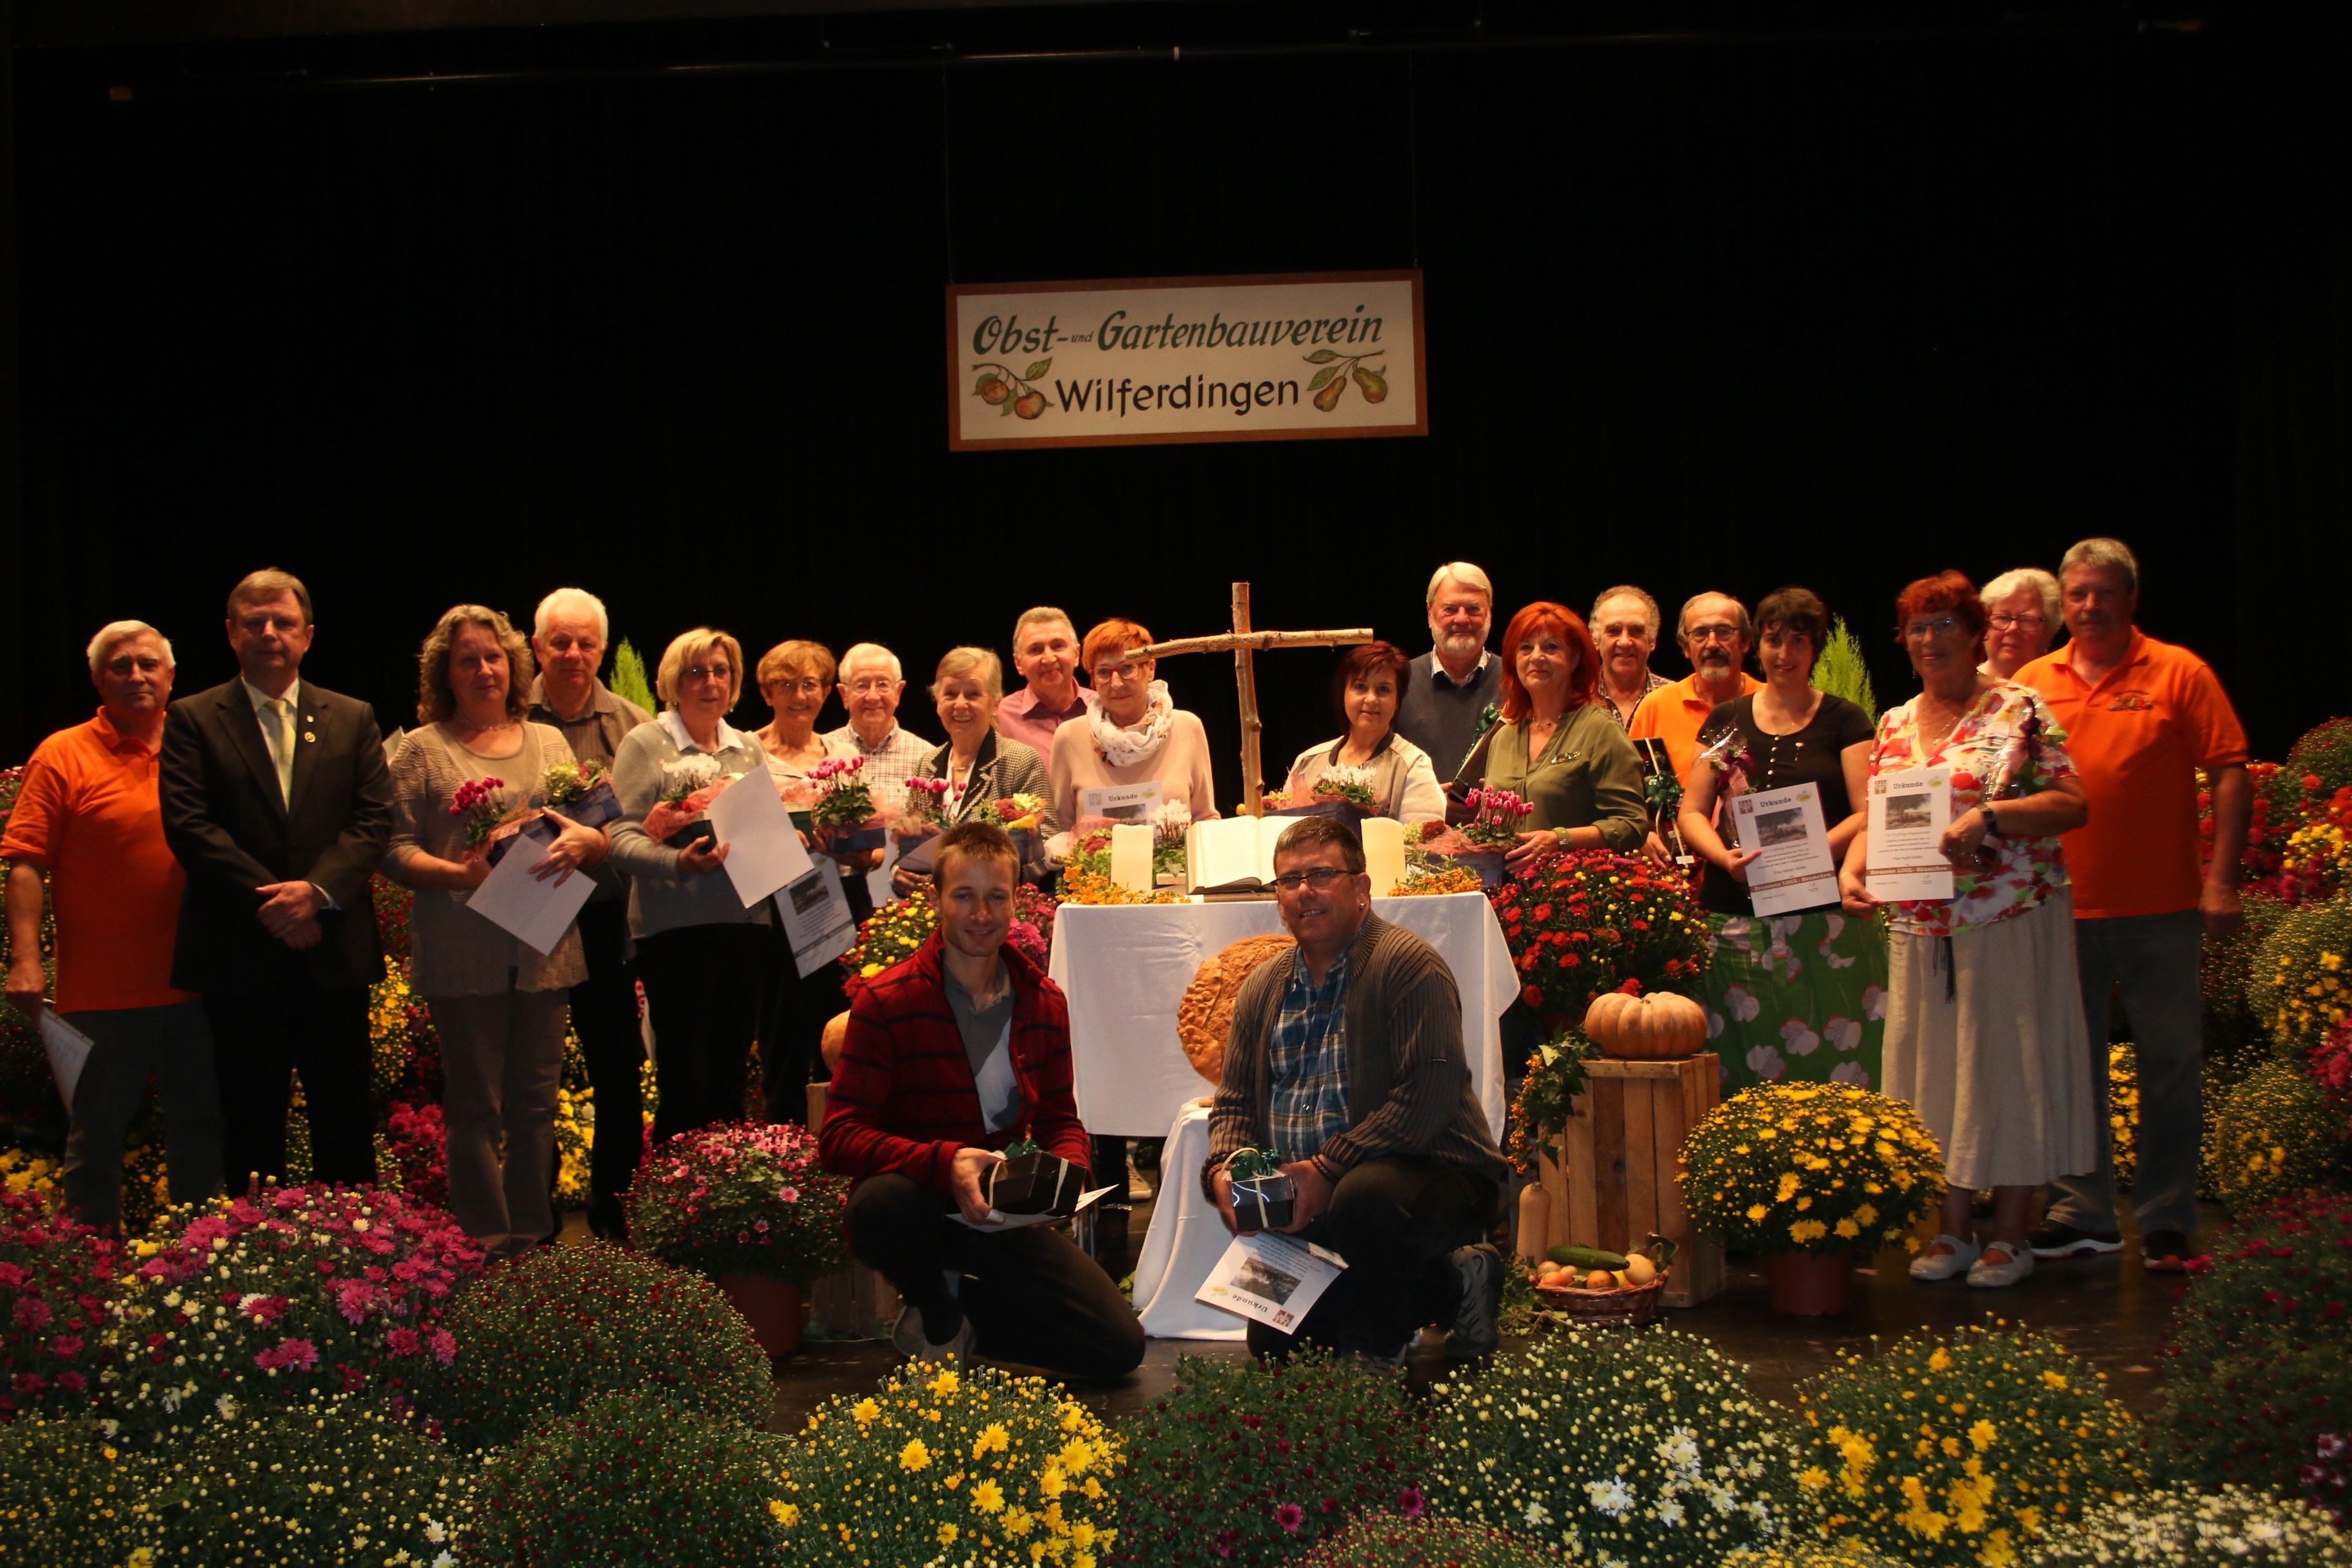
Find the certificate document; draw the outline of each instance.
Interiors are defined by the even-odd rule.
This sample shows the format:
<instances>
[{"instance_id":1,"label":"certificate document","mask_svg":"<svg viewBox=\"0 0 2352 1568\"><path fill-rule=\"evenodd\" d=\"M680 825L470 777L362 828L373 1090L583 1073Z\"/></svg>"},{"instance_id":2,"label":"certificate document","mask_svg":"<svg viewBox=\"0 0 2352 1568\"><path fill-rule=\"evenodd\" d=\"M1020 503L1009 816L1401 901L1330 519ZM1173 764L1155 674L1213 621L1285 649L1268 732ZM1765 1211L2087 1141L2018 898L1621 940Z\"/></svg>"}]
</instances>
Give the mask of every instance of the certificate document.
<instances>
[{"instance_id":1,"label":"certificate document","mask_svg":"<svg viewBox=\"0 0 2352 1568\"><path fill-rule=\"evenodd\" d=\"M1950 767L1937 766L1875 775L1870 780L1867 802L1866 885L1872 895L1883 900L1948 900L1955 895L1953 869L1937 847L1951 820Z\"/></svg>"},{"instance_id":2,"label":"certificate document","mask_svg":"<svg viewBox=\"0 0 2352 1568\"><path fill-rule=\"evenodd\" d=\"M1108 785L1080 790L1080 814L1082 817L1102 816L1116 822L1148 825L1162 802L1162 785L1156 780L1133 784Z\"/></svg>"},{"instance_id":3,"label":"certificate document","mask_svg":"<svg viewBox=\"0 0 2352 1568\"><path fill-rule=\"evenodd\" d=\"M1837 903L1840 896L1817 785L1800 784L1771 791L1730 797L1730 805L1739 849L1760 851L1747 868L1748 889L1755 914L1760 917Z\"/></svg>"},{"instance_id":4,"label":"certificate document","mask_svg":"<svg viewBox=\"0 0 2352 1568\"><path fill-rule=\"evenodd\" d=\"M856 929L837 865L829 859L820 859L807 871L772 895L793 953L798 974L804 979L846 952L856 942Z\"/></svg>"},{"instance_id":5,"label":"certificate document","mask_svg":"<svg viewBox=\"0 0 2352 1568\"><path fill-rule=\"evenodd\" d=\"M1337 1255L1282 1233L1261 1232L1236 1236L1195 1295L1195 1300L1288 1332L1293 1331L1346 1266Z\"/></svg>"}]
</instances>

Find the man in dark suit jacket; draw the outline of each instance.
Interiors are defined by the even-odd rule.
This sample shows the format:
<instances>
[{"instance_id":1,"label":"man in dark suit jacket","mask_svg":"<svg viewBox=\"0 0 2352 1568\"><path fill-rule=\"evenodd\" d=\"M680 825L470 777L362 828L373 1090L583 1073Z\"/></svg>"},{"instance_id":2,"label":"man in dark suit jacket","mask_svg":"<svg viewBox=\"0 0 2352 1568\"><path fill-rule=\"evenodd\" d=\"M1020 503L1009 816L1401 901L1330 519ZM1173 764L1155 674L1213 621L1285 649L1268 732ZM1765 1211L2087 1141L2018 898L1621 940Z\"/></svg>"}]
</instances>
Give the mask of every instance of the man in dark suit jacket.
<instances>
[{"instance_id":1,"label":"man in dark suit jacket","mask_svg":"<svg viewBox=\"0 0 2352 1568\"><path fill-rule=\"evenodd\" d=\"M202 994L216 1041L215 1062L225 1121L224 1166L232 1193L257 1173L266 1184L284 1176L290 1072L299 1072L311 1132L315 1180L351 1183L374 1182L368 992L383 967L370 884L391 832L392 794L383 741L371 706L300 680L299 668L314 636L310 595L297 578L273 569L248 574L229 595L227 630L241 677L170 705L159 762L165 840L188 874L177 929L172 984Z\"/></svg>"}]
</instances>

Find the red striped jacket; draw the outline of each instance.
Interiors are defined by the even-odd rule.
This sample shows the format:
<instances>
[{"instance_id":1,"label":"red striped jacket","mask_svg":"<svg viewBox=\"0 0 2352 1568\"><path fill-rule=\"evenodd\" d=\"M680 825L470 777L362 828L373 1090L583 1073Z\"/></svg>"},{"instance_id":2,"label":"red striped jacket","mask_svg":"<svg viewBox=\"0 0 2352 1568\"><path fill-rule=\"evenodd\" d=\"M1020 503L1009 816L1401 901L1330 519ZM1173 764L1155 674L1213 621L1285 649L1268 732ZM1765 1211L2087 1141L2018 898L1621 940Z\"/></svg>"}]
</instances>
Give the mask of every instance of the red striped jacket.
<instances>
[{"instance_id":1,"label":"red striped jacket","mask_svg":"<svg viewBox=\"0 0 2352 1568\"><path fill-rule=\"evenodd\" d=\"M853 1001L845 1044L832 1080L829 1109L820 1133L820 1155L827 1170L856 1179L898 1171L943 1196L952 1196L951 1165L961 1147L1003 1148L1024 1130L1041 1147L1083 1166L1090 1163L1090 1144L1076 1110L1066 997L1034 963L1009 943L1002 951L1015 999L1009 1043L1022 1101L1020 1112L1003 1132L985 1131L971 1066L943 987L940 936L936 931L917 952L874 978Z\"/></svg>"}]
</instances>

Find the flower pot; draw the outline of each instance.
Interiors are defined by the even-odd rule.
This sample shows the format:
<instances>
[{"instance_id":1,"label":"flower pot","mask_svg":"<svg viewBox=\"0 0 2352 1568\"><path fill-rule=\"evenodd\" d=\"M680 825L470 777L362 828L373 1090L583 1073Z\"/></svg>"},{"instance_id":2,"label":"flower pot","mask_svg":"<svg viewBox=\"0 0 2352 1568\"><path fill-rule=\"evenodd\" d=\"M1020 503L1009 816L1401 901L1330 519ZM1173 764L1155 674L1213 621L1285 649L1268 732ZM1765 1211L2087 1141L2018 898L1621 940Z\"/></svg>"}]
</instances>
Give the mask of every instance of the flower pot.
<instances>
[{"instance_id":1,"label":"flower pot","mask_svg":"<svg viewBox=\"0 0 2352 1568\"><path fill-rule=\"evenodd\" d=\"M1084 1171L1066 1159L1039 1150L998 1162L988 1173L987 1193L992 1207L1003 1215L1067 1214L1074 1212L1084 1190Z\"/></svg>"},{"instance_id":2,"label":"flower pot","mask_svg":"<svg viewBox=\"0 0 2352 1568\"><path fill-rule=\"evenodd\" d=\"M722 1275L715 1281L748 1321L755 1338L772 1363L781 1361L796 1352L802 1339L804 1312L803 1291L800 1285L755 1276Z\"/></svg>"},{"instance_id":3,"label":"flower pot","mask_svg":"<svg viewBox=\"0 0 2352 1568\"><path fill-rule=\"evenodd\" d=\"M1483 849L1448 855L1433 854L1432 859L1470 869L1479 876L1485 892L1490 896L1501 889L1508 879L1505 863L1505 851L1498 849Z\"/></svg>"},{"instance_id":4,"label":"flower pot","mask_svg":"<svg viewBox=\"0 0 2352 1568\"><path fill-rule=\"evenodd\" d=\"M1279 1173L1265 1176L1234 1181L1231 1192L1238 1227L1244 1231L1279 1230L1292 1223L1295 1212L1295 1192L1291 1177Z\"/></svg>"},{"instance_id":5,"label":"flower pot","mask_svg":"<svg viewBox=\"0 0 2352 1568\"><path fill-rule=\"evenodd\" d=\"M1819 1254L1792 1250L1777 1250L1765 1255L1769 1304L1773 1310L1787 1315L1811 1316L1838 1314L1846 1311L1851 1304L1853 1257L1850 1251Z\"/></svg>"},{"instance_id":6,"label":"flower pot","mask_svg":"<svg viewBox=\"0 0 2352 1568\"><path fill-rule=\"evenodd\" d=\"M568 803L549 805L548 809L583 826L593 828L600 827L618 818L623 813L611 782L607 779L600 781L579 797Z\"/></svg>"},{"instance_id":7,"label":"flower pot","mask_svg":"<svg viewBox=\"0 0 2352 1568\"><path fill-rule=\"evenodd\" d=\"M706 817L687 824L667 836L663 841L667 847L683 850L697 844L715 844L717 839L716 826Z\"/></svg>"}]
</instances>

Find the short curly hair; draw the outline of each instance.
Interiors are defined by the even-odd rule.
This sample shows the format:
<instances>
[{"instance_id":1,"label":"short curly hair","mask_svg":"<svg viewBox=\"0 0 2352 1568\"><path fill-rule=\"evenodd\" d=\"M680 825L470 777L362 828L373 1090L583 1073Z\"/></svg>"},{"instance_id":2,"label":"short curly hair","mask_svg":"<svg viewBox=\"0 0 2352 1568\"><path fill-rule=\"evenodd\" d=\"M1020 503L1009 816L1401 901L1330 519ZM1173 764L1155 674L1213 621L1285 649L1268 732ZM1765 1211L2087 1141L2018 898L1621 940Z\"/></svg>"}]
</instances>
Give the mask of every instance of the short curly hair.
<instances>
[{"instance_id":1,"label":"short curly hair","mask_svg":"<svg viewBox=\"0 0 2352 1568\"><path fill-rule=\"evenodd\" d=\"M1960 572L1948 570L1911 582L1902 592L1896 602L1895 638L1899 646L1905 642L1906 629L1916 617L1950 613L1975 636L1981 637L1989 626L1989 615L1973 582Z\"/></svg>"},{"instance_id":2,"label":"short curly hair","mask_svg":"<svg viewBox=\"0 0 2352 1568\"><path fill-rule=\"evenodd\" d=\"M509 679L504 706L508 719L520 721L529 710L529 693L536 676L536 666L528 641L502 612L477 605L460 604L445 612L425 641L419 655L419 720L425 724L446 722L455 716L457 705L448 670L459 629L472 625L490 630L506 657Z\"/></svg>"}]
</instances>

